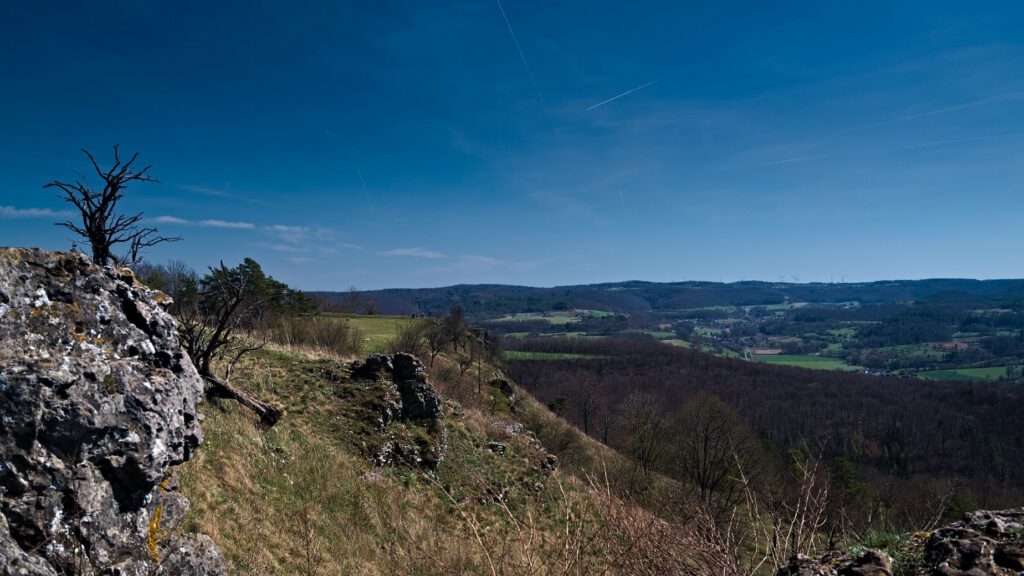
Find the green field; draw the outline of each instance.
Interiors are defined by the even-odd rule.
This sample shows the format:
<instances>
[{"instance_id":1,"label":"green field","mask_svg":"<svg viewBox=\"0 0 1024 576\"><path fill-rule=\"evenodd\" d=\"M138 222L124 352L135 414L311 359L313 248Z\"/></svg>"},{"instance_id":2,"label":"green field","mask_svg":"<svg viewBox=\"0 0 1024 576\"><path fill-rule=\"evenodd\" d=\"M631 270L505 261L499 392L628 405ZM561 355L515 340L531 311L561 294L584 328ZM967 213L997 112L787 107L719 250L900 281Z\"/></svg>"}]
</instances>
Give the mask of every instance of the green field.
<instances>
[{"instance_id":1,"label":"green field","mask_svg":"<svg viewBox=\"0 0 1024 576\"><path fill-rule=\"evenodd\" d=\"M974 381L980 382L989 381L995 381L1006 375L1006 367L987 367L985 368L966 368L921 372L917 375L923 379L934 380L951 380Z\"/></svg>"},{"instance_id":2,"label":"green field","mask_svg":"<svg viewBox=\"0 0 1024 576\"><path fill-rule=\"evenodd\" d=\"M509 360L566 360L589 359L599 358L599 356L585 354L563 353L537 352L521 351L506 351L503 356Z\"/></svg>"},{"instance_id":3,"label":"green field","mask_svg":"<svg viewBox=\"0 0 1024 576\"><path fill-rule=\"evenodd\" d=\"M791 366L821 370L860 371L862 368L850 365L841 359L830 357L807 355L768 355L764 356L756 356L757 361L771 364Z\"/></svg>"},{"instance_id":4,"label":"green field","mask_svg":"<svg viewBox=\"0 0 1024 576\"><path fill-rule=\"evenodd\" d=\"M361 331L366 339L365 352L384 352L388 342L396 335L400 328L414 321L410 317L398 316L379 316L330 313L323 316L345 323Z\"/></svg>"},{"instance_id":5,"label":"green field","mask_svg":"<svg viewBox=\"0 0 1024 576\"><path fill-rule=\"evenodd\" d=\"M833 336L842 340L848 340L852 338L857 334L857 330L853 328L840 328L838 329L832 329L827 331L827 333Z\"/></svg>"},{"instance_id":6,"label":"green field","mask_svg":"<svg viewBox=\"0 0 1024 576\"><path fill-rule=\"evenodd\" d=\"M512 321L524 321L539 320L546 321L554 325L562 325L578 321L584 318L591 317L603 317L610 316L614 313L604 311L590 310L572 310L574 311L556 312L530 313L520 313L508 315L494 320L499 322Z\"/></svg>"}]
</instances>

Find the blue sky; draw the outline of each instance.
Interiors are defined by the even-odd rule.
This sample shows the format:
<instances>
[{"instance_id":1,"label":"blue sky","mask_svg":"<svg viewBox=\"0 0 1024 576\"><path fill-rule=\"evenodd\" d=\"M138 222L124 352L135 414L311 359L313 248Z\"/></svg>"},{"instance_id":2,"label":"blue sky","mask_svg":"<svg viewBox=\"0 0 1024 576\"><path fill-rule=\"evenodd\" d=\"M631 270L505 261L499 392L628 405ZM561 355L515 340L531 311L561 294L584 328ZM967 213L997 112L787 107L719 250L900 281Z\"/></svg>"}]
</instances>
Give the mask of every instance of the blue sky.
<instances>
[{"instance_id":1,"label":"blue sky","mask_svg":"<svg viewBox=\"0 0 1024 576\"><path fill-rule=\"evenodd\" d=\"M520 0L437 2L57 2L42 0L0 4L0 244L68 249L70 233L51 224L66 207L44 183L87 170L83 146L108 162L113 144L138 153L161 183L130 188L124 209L142 212L165 233L184 235L185 241L151 251L150 260L181 259L197 268L252 256L277 278L304 289L415 287L470 283L508 283L544 286L622 280L866 280L891 278L1024 276L1016 251L1024 242L1024 27L1024 4L1016 2L549 2Z\"/></svg>"}]
</instances>

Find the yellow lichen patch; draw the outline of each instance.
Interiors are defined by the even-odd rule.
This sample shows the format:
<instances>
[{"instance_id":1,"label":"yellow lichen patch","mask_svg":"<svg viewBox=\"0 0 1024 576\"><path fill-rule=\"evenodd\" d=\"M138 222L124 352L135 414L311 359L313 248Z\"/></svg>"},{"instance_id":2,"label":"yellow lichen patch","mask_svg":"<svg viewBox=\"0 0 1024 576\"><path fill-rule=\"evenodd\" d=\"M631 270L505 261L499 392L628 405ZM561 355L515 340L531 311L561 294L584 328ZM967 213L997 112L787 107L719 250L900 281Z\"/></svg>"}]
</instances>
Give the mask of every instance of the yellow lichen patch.
<instances>
[{"instance_id":1,"label":"yellow lichen patch","mask_svg":"<svg viewBox=\"0 0 1024 576\"><path fill-rule=\"evenodd\" d=\"M168 537L168 532L160 530L164 505L164 501L170 476L169 472L165 472L164 477L160 484L160 501L154 510L153 514L148 524L147 548L153 561L159 563L160 559L158 549L159 541Z\"/></svg>"},{"instance_id":2,"label":"yellow lichen patch","mask_svg":"<svg viewBox=\"0 0 1024 576\"><path fill-rule=\"evenodd\" d=\"M112 394L118 392L118 384L116 380L112 374L108 374L103 380L103 384L106 392Z\"/></svg>"}]
</instances>

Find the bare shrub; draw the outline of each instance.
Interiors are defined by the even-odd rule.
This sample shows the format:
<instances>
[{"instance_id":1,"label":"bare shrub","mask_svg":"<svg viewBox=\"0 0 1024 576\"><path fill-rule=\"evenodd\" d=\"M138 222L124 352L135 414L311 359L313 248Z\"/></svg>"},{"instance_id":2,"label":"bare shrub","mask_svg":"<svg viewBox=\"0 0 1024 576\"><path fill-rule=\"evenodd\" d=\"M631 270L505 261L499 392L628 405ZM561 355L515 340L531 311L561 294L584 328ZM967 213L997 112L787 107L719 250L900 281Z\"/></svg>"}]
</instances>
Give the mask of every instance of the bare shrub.
<instances>
[{"instance_id":1,"label":"bare shrub","mask_svg":"<svg viewBox=\"0 0 1024 576\"><path fill-rule=\"evenodd\" d=\"M304 348L333 353L344 356L359 355L363 352L365 337L362 331L343 322L330 318L315 316L281 316L270 321L268 328L271 341L286 346Z\"/></svg>"},{"instance_id":2,"label":"bare shrub","mask_svg":"<svg viewBox=\"0 0 1024 576\"><path fill-rule=\"evenodd\" d=\"M411 354L419 357L425 355L427 348L426 333L430 323L422 320L408 323L400 327L395 335L388 344L387 349L388 353L397 353L402 352Z\"/></svg>"}]
</instances>

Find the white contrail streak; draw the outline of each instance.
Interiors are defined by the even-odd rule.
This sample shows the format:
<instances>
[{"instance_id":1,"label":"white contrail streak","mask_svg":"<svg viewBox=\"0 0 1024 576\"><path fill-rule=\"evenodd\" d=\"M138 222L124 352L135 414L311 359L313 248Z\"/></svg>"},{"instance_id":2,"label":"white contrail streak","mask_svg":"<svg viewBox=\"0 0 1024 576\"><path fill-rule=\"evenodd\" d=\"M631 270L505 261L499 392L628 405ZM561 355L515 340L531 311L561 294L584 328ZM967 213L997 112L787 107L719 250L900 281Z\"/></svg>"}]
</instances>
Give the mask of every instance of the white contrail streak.
<instances>
[{"instance_id":1,"label":"white contrail streak","mask_svg":"<svg viewBox=\"0 0 1024 576\"><path fill-rule=\"evenodd\" d=\"M673 75L669 74L648 82L636 87L589 107L585 110L590 111L604 105L643 89L666 79Z\"/></svg>"},{"instance_id":2,"label":"white contrail streak","mask_svg":"<svg viewBox=\"0 0 1024 576\"><path fill-rule=\"evenodd\" d=\"M375 214L375 208L370 198L365 181L361 172L361 169L357 168L357 172L361 183L365 198L372 214Z\"/></svg>"},{"instance_id":3,"label":"white contrail streak","mask_svg":"<svg viewBox=\"0 0 1024 576\"><path fill-rule=\"evenodd\" d=\"M522 62L532 84L543 107L546 109L546 103L543 97L523 51L515 33L512 27L500 0L496 0L498 7Z\"/></svg>"}]
</instances>

